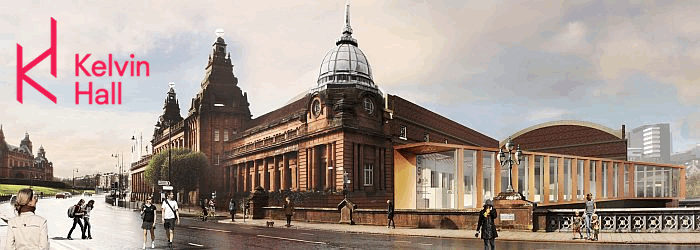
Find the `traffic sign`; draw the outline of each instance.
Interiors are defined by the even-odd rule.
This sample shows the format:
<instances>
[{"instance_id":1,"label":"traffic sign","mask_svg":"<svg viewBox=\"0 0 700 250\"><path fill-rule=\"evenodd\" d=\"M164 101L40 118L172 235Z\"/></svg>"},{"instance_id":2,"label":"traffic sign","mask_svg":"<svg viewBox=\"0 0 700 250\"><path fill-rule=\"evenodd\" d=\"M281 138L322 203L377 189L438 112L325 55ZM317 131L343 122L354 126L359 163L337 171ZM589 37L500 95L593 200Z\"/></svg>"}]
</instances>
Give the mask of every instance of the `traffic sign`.
<instances>
[{"instance_id":1,"label":"traffic sign","mask_svg":"<svg viewBox=\"0 0 700 250\"><path fill-rule=\"evenodd\" d=\"M173 187L171 186L163 186L163 190L173 190Z\"/></svg>"},{"instance_id":2,"label":"traffic sign","mask_svg":"<svg viewBox=\"0 0 700 250\"><path fill-rule=\"evenodd\" d=\"M159 180L158 183L158 185L163 186L168 186L170 185L170 181L165 181Z\"/></svg>"}]
</instances>

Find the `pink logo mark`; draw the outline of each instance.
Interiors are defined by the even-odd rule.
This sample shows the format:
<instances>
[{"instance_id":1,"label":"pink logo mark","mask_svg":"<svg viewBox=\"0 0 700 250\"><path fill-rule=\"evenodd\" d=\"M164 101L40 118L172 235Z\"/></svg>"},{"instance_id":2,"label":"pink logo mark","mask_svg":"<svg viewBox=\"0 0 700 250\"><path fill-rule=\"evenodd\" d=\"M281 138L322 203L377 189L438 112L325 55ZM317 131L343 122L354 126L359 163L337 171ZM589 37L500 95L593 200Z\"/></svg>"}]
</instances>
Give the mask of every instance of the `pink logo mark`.
<instances>
[{"instance_id":1,"label":"pink logo mark","mask_svg":"<svg viewBox=\"0 0 700 250\"><path fill-rule=\"evenodd\" d=\"M51 17L51 47L35 59L25 66L23 66L23 52L21 44L17 44L17 100L21 103L23 103L23 81L25 81L49 99L55 103L57 103L56 97L32 79L25 74L39 63L51 55L51 73L56 79L57 75L57 55L56 51L57 46L56 42L57 38L56 29L56 20Z\"/></svg>"}]
</instances>

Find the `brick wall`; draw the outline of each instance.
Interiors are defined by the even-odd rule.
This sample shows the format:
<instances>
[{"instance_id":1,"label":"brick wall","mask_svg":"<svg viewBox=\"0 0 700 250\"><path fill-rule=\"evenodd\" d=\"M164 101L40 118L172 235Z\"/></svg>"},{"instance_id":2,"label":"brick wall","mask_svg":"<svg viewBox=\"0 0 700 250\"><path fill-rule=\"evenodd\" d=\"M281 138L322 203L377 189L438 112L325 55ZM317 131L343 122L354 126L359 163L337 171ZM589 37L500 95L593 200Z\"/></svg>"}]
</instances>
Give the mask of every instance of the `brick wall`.
<instances>
[{"instance_id":1,"label":"brick wall","mask_svg":"<svg viewBox=\"0 0 700 250\"><path fill-rule=\"evenodd\" d=\"M554 125L530 131L512 139L515 143L520 145L522 150L561 154L570 155L615 159L626 160L627 154L627 144L626 140L597 129L578 125Z\"/></svg>"}]
</instances>

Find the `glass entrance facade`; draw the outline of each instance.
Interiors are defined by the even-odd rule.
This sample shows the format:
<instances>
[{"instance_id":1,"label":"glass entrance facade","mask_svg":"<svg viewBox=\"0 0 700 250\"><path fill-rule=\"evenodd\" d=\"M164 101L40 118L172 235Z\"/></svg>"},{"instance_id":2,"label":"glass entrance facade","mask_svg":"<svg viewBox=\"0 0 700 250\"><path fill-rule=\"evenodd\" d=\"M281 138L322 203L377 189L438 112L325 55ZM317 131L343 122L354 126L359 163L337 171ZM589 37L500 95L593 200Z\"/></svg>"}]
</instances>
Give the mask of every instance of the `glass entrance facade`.
<instances>
[{"instance_id":1,"label":"glass entrance facade","mask_svg":"<svg viewBox=\"0 0 700 250\"><path fill-rule=\"evenodd\" d=\"M513 188L524 195L529 201L537 202L541 206L579 202L583 200L586 193L592 193L597 201L616 200L627 198L667 198L677 199L685 197L685 167L662 164L633 162L597 158L550 154L523 151L524 156L520 164L513 166ZM424 142L397 146L394 160L396 208L413 209L478 209L486 199L492 199L508 187L508 169L501 167L495 157L498 149Z\"/></svg>"}]
</instances>

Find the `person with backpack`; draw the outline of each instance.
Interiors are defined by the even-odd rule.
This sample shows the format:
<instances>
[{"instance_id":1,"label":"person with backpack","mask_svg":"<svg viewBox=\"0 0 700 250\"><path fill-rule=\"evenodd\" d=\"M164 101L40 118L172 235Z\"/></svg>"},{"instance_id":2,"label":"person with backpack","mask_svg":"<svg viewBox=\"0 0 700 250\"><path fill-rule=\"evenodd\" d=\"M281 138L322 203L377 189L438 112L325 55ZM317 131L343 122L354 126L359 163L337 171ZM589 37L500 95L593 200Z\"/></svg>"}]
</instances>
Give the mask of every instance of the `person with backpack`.
<instances>
[{"instance_id":1,"label":"person with backpack","mask_svg":"<svg viewBox=\"0 0 700 250\"><path fill-rule=\"evenodd\" d=\"M177 201L174 200L174 195L172 192L168 192L167 199L163 201L162 206L162 221L164 224L164 228L166 232L166 236L168 240L168 247L172 249L172 242L174 234L175 223L180 224L180 218L179 214Z\"/></svg>"},{"instance_id":2,"label":"person with backpack","mask_svg":"<svg viewBox=\"0 0 700 250\"><path fill-rule=\"evenodd\" d=\"M81 207L85 202L82 198L78 203L70 207L68 211L68 216L73 219L73 224L66 238L69 240L72 240L72 236L71 238L72 233L76 226L76 224L80 226L81 231L82 235L82 239L86 239L85 233L85 229L82 220L84 213Z\"/></svg>"},{"instance_id":3,"label":"person with backpack","mask_svg":"<svg viewBox=\"0 0 700 250\"><path fill-rule=\"evenodd\" d=\"M82 207L83 211L84 211L84 215L83 217L85 230L83 231L87 232L87 239L92 239L91 234L90 214L91 211L94 207L94 200L90 200L86 205Z\"/></svg>"},{"instance_id":4,"label":"person with backpack","mask_svg":"<svg viewBox=\"0 0 700 250\"><path fill-rule=\"evenodd\" d=\"M157 207L152 204L152 198L147 196L146 202L141 209L142 227L144 234L144 241L142 249L146 249L146 247L148 236L147 237L149 229L150 231L152 241L151 248L155 248L155 233L154 235L155 223L156 213Z\"/></svg>"}]
</instances>

